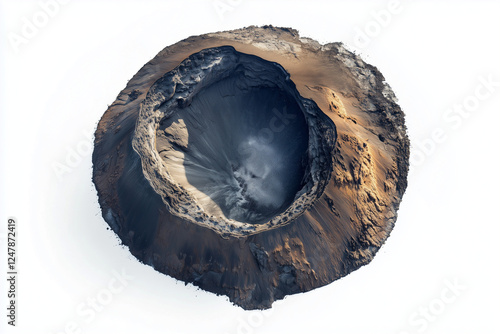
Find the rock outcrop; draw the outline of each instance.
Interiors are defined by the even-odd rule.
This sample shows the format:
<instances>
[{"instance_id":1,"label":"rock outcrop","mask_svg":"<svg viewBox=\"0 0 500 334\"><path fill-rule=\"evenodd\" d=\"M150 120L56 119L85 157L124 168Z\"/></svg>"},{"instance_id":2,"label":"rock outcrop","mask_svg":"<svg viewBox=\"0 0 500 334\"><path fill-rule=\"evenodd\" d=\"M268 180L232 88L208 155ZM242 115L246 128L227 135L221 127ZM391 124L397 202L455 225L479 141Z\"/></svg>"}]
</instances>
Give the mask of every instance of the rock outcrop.
<instances>
[{"instance_id":1,"label":"rock outcrop","mask_svg":"<svg viewBox=\"0 0 500 334\"><path fill-rule=\"evenodd\" d=\"M347 50L341 43L321 44L308 38L303 38L293 29L264 26L190 37L164 49L134 76L100 120L95 136L93 176L104 218L135 257L156 270L214 293L227 295L232 302L246 309L263 309L287 295L307 291L328 284L370 262L391 232L407 182L409 146L403 114L391 89L378 70Z\"/></svg>"}]
</instances>

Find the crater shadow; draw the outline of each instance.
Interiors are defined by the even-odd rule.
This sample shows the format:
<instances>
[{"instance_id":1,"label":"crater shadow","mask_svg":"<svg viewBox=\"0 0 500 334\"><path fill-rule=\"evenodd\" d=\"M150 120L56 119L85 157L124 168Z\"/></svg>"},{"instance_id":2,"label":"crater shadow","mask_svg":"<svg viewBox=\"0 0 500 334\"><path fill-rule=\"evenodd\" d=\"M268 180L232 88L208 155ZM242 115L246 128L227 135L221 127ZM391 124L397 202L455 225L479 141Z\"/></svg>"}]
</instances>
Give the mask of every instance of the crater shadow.
<instances>
[{"instance_id":1,"label":"crater shadow","mask_svg":"<svg viewBox=\"0 0 500 334\"><path fill-rule=\"evenodd\" d=\"M156 134L156 148L164 161L172 178L194 196L202 208L210 215L221 216L241 222L256 224L264 223L286 210L306 183L308 175L308 151L309 131L304 114L294 94L268 83L261 86L253 86L245 84L249 69L239 68L231 75L204 88L195 95L189 105L178 109L170 116L161 121Z\"/></svg>"}]
</instances>

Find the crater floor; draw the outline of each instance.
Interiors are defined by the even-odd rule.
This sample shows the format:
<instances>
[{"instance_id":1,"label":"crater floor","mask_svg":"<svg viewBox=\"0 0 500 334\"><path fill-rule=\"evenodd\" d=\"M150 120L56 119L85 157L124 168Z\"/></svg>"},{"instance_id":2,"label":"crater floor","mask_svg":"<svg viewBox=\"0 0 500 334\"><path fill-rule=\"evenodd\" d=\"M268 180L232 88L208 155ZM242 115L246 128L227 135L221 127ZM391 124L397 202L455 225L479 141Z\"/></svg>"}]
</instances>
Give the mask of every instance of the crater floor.
<instances>
[{"instance_id":1,"label":"crater floor","mask_svg":"<svg viewBox=\"0 0 500 334\"><path fill-rule=\"evenodd\" d=\"M174 180L192 194L209 215L221 216L238 221L258 224L268 221L288 207L305 184L305 175L308 162L307 150L308 146L308 127L303 114L295 100L276 88L252 88L243 92L236 85L245 78L233 77L218 82L197 94L191 105L162 121L156 133L156 147Z\"/></svg>"}]
</instances>

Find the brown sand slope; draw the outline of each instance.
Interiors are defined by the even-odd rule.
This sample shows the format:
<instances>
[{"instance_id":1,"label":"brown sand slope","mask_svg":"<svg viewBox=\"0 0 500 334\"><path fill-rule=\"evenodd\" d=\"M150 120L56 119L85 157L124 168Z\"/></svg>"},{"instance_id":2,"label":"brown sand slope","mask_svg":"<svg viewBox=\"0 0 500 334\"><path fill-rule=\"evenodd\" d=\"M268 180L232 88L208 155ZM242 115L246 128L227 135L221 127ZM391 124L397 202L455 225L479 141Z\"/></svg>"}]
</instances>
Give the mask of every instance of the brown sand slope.
<instances>
[{"instance_id":1,"label":"brown sand slope","mask_svg":"<svg viewBox=\"0 0 500 334\"><path fill-rule=\"evenodd\" d=\"M94 167L93 180L96 186L104 218L136 258L161 272L186 282L191 282L205 290L229 296L230 300L245 309L266 308L286 295L310 290L327 284L370 262L393 228L398 207L405 190L408 169L409 147L403 114L391 90L375 67L369 65L337 43L322 45L310 39L301 38L294 29L269 27L256 27L191 37L166 48L140 69L104 114L95 133ZM301 96L312 100L335 124L337 137L332 156L331 178L322 194L307 210L284 226L247 236L222 236L215 231L188 221L171 212L145 177L140 158L131 145L141 104L155 82L191 55L204 49L230 45L238 52L255 55L263 59L280 64L289 74Z\"/></svg>"}]
</instances>

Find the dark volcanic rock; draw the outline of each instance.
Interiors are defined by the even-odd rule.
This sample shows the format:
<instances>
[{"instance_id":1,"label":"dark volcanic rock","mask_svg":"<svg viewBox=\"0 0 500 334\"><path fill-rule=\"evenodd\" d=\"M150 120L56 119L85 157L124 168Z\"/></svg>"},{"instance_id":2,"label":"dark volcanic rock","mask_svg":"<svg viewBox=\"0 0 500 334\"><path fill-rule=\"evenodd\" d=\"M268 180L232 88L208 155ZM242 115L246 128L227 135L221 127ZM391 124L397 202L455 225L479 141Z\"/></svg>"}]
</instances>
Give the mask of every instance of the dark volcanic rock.
<instances>
[{"instance_id":1,"label":"dark volcanic rock","mask_svg":"<svg viewBox=\"0 0 500 334\"><path fill-rule=\"evenodd\" d=\"M161 272L218 294L226 295L236 304L246 309L267 308L286 295L310 290L327 284L370 262L393 228L398 207L406 187L409 147L403 115L392 91L376 68L365 63L338 43L322 45L310 39L300 37L295 30L268 27L255 27L188 38L163 50L134 76L100 120L95 136L93 180L96 186L104 218L135 257Z\"/></svg>"}]
</instances>

